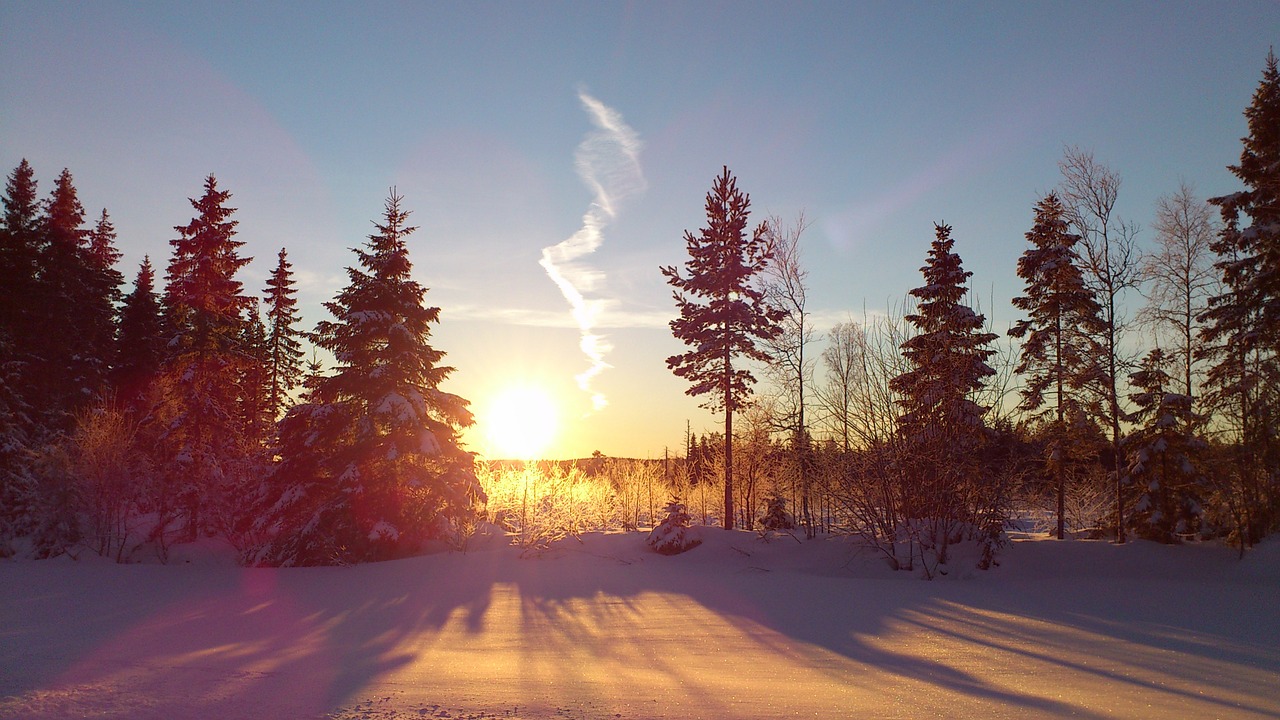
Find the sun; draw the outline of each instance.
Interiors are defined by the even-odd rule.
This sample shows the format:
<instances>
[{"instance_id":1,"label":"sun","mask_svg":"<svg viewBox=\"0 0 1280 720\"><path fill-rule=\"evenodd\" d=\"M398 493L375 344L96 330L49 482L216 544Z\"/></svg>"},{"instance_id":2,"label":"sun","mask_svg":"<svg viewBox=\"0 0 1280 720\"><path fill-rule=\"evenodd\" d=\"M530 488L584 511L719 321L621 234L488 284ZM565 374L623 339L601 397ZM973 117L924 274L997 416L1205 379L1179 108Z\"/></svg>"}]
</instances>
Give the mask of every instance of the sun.
<instances>
[{"instance_id":1,"label":"sun","mask_svg":"<svg viewBox=\"0 0 1280 720\"><path fill-rule=\"evenodd\" d=\"M555 437L558 421L558 407L548 392L538 387L529 385L516 385L506 388L493 396L480 420L484 426L490 455L496 458L528 460L538 458L545 452Z\"/></svg>"}]
</instances>

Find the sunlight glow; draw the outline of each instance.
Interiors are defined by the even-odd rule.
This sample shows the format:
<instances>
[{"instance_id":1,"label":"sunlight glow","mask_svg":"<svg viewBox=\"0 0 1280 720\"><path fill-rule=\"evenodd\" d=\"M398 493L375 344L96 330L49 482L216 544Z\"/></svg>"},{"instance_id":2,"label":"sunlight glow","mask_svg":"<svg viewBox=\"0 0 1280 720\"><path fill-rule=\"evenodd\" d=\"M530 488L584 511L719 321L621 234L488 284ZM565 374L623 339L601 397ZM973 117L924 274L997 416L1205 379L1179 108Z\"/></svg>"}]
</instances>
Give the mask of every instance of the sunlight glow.
<instances>
[{"instance_id":1,"label":"sunlight glow","mask_svg":"<svg viewBox=\"0 0 1280 720\"><path fill-rule=\"evenodd\" d=\"M527 460L541 457L556 436L559 412L556 403L544 389L528 385L509 386L493 396L480 420L484 425L490 456L494 458Z\"/></svg>"}]
</instances>

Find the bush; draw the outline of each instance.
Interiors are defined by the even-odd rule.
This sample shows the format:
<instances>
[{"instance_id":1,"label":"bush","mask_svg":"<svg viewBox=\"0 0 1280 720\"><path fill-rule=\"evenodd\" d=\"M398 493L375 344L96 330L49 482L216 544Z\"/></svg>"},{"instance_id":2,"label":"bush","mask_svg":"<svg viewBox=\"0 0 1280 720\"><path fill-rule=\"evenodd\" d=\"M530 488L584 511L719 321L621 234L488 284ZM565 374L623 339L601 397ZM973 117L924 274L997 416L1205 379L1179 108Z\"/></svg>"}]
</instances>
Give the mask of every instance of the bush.
<instances>
[{"instance_id":1,"label":"bush","mask_svg":"<svg viewBox=\"0 0 1280 720\"><path fill-rule=\"evenodd\" d=\"M679 554L700 545L702 541L695 529L690 527L690 517L679 498L675 497L664 508L666 516L650 533L647 539L647 544L660 554L669 555Z\"/></svg>"}]
</instances>

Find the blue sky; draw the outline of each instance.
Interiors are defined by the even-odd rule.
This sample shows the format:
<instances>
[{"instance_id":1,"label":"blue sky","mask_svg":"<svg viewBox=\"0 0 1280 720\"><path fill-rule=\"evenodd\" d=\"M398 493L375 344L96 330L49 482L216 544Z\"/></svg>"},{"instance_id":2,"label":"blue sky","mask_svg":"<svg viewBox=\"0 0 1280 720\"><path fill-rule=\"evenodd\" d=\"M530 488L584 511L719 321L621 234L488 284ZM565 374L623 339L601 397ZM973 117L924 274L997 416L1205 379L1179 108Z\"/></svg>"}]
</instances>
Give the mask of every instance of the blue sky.
<instances>
[{"instance_id":1,"label":"blue sky","mask_svg":"<svg viewBox=\"0 0 1280 720\"><path fill-rule=\"evenodd\" d=\"M446 388L471 399L482 415L488 398L509 383L545 386L561 402L561 438L553 454L661 455L664 446L679 447L687 418L697 431L718 424L665 368L664 358L681 350L664 325L673 305L657 267L684 261L683 232L702 227L704 196L722 165L728 165L752 199L756 216L805 214L812 224L803 239L813 309L826 319L884 309L918 284L934 221L945 221L999 331L1017 318L1007 301L1022 289L1013 273L1035 201L1059 181L1057 162L1067 144L1088 149L1123 177L1120 214L1149 228L1155 200L1187 179L1205 196L1238 189L1225 166L1238 160L1246 107L1280 27L1280 2L781 3L492 3L0 3L0 165L7 174L24 156L34 165L44 193L63 166L70 169L90 214L105 206L115 218L130 280L145 253L163 268L175 225L187 222L203 176L212 171L233 195L245 253L256 258L242 279L259 292L281 246L287 247L298 272L307 327L325 316L319 304L333 296L394 184L420 227L410 247L417 275L444 313L434 338L457 370ZM606 306L595 328L611 346L593 386L609 403L597 412L573 378L588 367L567 301L538 262L542 250L577 233L595 196L575 167L575 151L595 127L580 92L616 111L639 138L643 188L626 198L578 269L596 278L588 296Z\"/></svg>"}]
</instances>

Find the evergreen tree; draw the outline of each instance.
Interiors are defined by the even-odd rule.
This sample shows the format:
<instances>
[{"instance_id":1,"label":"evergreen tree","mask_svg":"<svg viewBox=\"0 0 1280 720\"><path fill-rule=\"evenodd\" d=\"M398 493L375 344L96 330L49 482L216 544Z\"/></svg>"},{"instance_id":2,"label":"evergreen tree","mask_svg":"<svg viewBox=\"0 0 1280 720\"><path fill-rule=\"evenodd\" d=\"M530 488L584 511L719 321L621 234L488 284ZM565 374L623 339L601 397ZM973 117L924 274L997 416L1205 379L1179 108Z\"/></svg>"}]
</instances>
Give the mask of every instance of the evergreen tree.
<instances>
[{"instance_id":1,"label":"evergreen tree","mask_svg":"<svg viewBox=\"0 0 1280 720\"><path fill-rule=\"evenodd\" d=\"M289 394L300 382L303 370L303 354L300 340L303 334L295 328L299 320L295 288L290 265L287 259L286 251L283 247L278 254L278 263L266 285L267 323L266 350L268 366L268 414L273 418L280 418L289 403Z\"/></svg>"},{"instance_id":2,"label":"evergreen tree","mask_svg":"<svg viewBox=\"0 0 1280 720\"><path fill-rule=\"evenodd\" d=\"M664 508L665 516L650 532L646 540L647 544L660 554L669 555L678 554L694 548L701 544L702 540L696 529L691 527L691 518L679 497L673 497Z\"/></svg>"},{"instance_id":3,"label":"evergreen tree","mask_svg":"<svg viewBox=\"0 0 1280 720\"><path fill-rule=\"evenodd\" d=\"M1093 338L1101 331L1100 306L1085 285L1074 247L1080 238L1068 231L1062 204L1053 193L1037 203L1035 223L1026 236L1031 245L1018 260L1017 273L1026 283L1026 294L1011 301L1015 307L1029 313L1030 317L1017 322L1008 333L1013 337L1023 339L1019 363L1014 371L1023 375L1026 383L1021 392L1023 409L1041 418L1051 417L1053 430L1050 463L1057 485L1057 537L1065 538L1065 496L1067 449L1072 426L1089 414L1086 388L1098 377L1097 359L1102 356ZM1052 402L1047 402L1046 393L1052 393Z\"/></svg>"},{"instance_id":4,"label":"evergreen tree","mask_svg":"<svg viewBox=\"0 0 1280 720\"><path fill-rule=\"evenodd\" d=\"M244 325L240 351L244 357L240 382L241 392L240 400L242 421L248 447L264 448L270 443L277 418L270 408L270 358L267 333L256 298L252 298Z\"/></svg>"},{"instance_id":5,"label":"evergreen tree","mask_svg":"<svg viewBox=\"0 0 1280 720\"><path fill-rule=\"evenodd\" d=\"M110 340L114 338L114 293L118 292L118 275L111 266L116 258L110 234L100 238L98 250L102 257L94 257L90 243L91 233L83 227L84 212L70 173L63 169L46 204L42 229L44 240L38 276L41 307L41 332L35 344L40 360L38 372L34 373L39 408L45 429L57 433L70 431L74 413L96 399L105 388L111 360ZM103 231L110 232L109 222Z\"/></svg>"},{"instance_id":6,"label":"evergreen tree","mask_svg":"<svg viewBox=\"0 0 1280 720\"><path fill-rule=\"evenodd\" d=\"M170 337L164 369L165 408L154 417L165 422L160 432L159 447L186 536L192 539L198 532L227 531L234 525L237 506L256 446L246 432L241 411L245 366L249 358L244 349L246 314L252 302L234 275L251 260L237 254L243 243L234 239L237 221L230 219L235 210L226 206L230 193L219 189L213 174L205 179L203 195L190 201L197 214L188 224L174 227L180 236L172 241L173 253L168 267L165 299Z\"/></svg>"},{"instance_id":7,"label":"evergreen tree","mask_svg":"<svg viewBox=\"0 0 1280 720\"><path fill-rule=\"evenodd\" d=\"M892 379L889 386L901 396L899 403L903 411L898 423L916 487L907 489L903 496L908 502L907 517L938 517L968 520L961 486L978 474L980 446L983 440L983 416L987 409L971 399L995 372L986 362L995 352L987 347L998 336L983 331L985 319L965 304L966 282L973 273L963 270L960 257L953 252L954 242L949 225L935 225L936 235L922 273L926 284L909 292L919 301L918 311L905 317L918 331L900 347L911 369ZM970 492L969 499L980 493Z\"/></svg>"},{"instance_id":8,"label":"evergreen tree","mask_svg":"<svg viewBox=\"0 0 1280 720\"><path fill-rule=\"evenodd\" d=\"M16 384L23 385L26 368L31 359L30 352L40 332L40 301L37 290L37 275L42 241L36 183L32 167L24 158L7 178L0 229L0 287L5 289L0 295L0 332L9 338L0 361L8 363L21 363L21 368L14 367Z\"/></svg>"},{"instance_id":9,"label":"evergreen tree","mask_svg":"<svg viewBox=\"0 0 1280 720\"><path fill-rule=\"evenodd\" d=\"M484 496L474 475L473 456L459 444L460 429L473 423L467 401L438 387L454 369L440 364L445 354L429 345L431 325L439 321L440 308L424 305L425 288L412 279L406 239L416 228L408 226L400 195L391 190L382 219L365 247L356 251L360 267L348 269L350 284L325 306L335 319L317 324L317 345L333 353L337 364L331 374L311 378L306 402L292 407L280 425L280 456L270 508L262 528L271 541L249 559L259 563L302 565L372 561L413 553L429 540L450 534L450 521L470 519L476 499Z\"/></svg>"},{"instance_id":10,"label":"evergreen tree","mask_svg":"<svg viewBox=\"0 0 1280 720\"><path fill-rule=\"evenodd\" d=\"M83 309L87 317L86 331L90 334L87 338L93 356L101 366L99 372L103 373L102 386L107 385L106 378L111 373L117 353L117 339L119 319L119 306L123 297L121 289L124 282L123 274L115 267L123 255L115 246L117 233L106 209L103 209L99 218L89 233L86 257L90 271L88 275L90 285L85 288L87 305Z\"/></svg>"},{"instance_id":11,"label":"evergreen tree","mask_svg":"<svg viewBox=\"0 0 1280 720\"><path fill-rule=\"evenodd\" d=\"M1222 276L1222 293L1209 299L1209 308L1199 317L1206 322L1202 355L1210 364L1207 379L1209 402L1220 409L1235 437L1234 476L1242 518L1237 533L1242 550L1280 524L1280 493L1274 481L1275 469L1280 463L1280 442L1275 421L1280 418L1280 298L1280 71L1273 51L1268 54L1262 79L1245 114L1250 134L1244 138L1240 164L1227 167L1248 189L1209 200L1221 210L1223 226L1211 248L1219 258L1215 264Z\"/></svg>"},{"instance_id":12,"label":"evergreen tree","mask_svg":"<svg viewBox=\"0 0 1280 720\"><path fill-rule=\"evenodd\" d=\"M1206 481L1199 469L1198 459L1207 445L1194 435L1193 428L1198 424L1192 414L1190 396L1171 391L1172 380L1167 370L1171 360L1160 348L1150 351L1143 360L1141 369L1129 377L1137 390L1131 397L1137 407L1132 419L1141 425L1126 437L1125 444L1130 463L1128 473L1138 492L1131 524L1139 535L1166 543L1177 542L1182 534L1193 533L1199 529Z\"/></svg>"},{"instance_id":13,"label":"evergreen tree","mask_svg":"<svg viewBox=\"0 0 1280 720\"><path fill-rule=\"evenodd\" d=\"M670 323L674 336L694 349L666 359L669 370L692 383L686 393L692 396L708 396L702 407L725 411L724 528L733 529L733 414L746 404L756 377L739 363L743 360L769 361L769 355L756 344L777 335L783 312L769 304L757 280L772 258L766 238L767 226L761 224L748 239L745 233L750 209L749 196L741 192L726 166L705 199L708 224L697 236L686 230L684 237L689 254L685 278L674 265L660 268L675 290L673 294L681 315Z\"/></svg>"},{"instance_id":14,"label":"evergreen tree","mask_svg":"<svg viewBox=\"0 0 1280 720\"><path fill-rule=\"evenodd\" d=\"M41 243L39 208L37 200L37 183L30 165L24 158L7 178L0 229L0 323L0 425L0 445L0 463L7 478L19 471L18 462L35 429L32 404L36 399L33 389L34 353L40 333L42 315L37 280Z\"/></svg>"},{"instance_id":15,"label":"evergreen tree","mask_svg":"<svg viewBox=\"0 0 1280 720\"><path fill-rule=\"evenodd\" d=\"M163 319L159 298L154 289L154 271L148 256L144 257L134 282L134 289L124 298L121 310L113 382L117 397L124 407L137 410L142 406L142 401L151 388L166 353Z\"/></svg>"}]
</instances>

